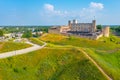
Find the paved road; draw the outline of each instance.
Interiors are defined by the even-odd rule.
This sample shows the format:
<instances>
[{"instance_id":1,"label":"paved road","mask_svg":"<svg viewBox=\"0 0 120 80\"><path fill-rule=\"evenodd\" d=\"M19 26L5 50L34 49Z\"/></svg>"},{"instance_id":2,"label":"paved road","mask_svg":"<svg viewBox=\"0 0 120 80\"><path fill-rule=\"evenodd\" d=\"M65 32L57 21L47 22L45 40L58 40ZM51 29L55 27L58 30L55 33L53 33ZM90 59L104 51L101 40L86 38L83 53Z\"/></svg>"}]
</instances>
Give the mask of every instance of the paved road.
<instances>
[{"instance_id":1,"label":"paved road","mask_svg":"<svg viewBox=\"0 0 120 80\"><path fill-rule=\"evenodd\" d=\"M18 55L23 54L34 51L40 49L41 49L45 46L46 46L46 43L44 43L44 45L40 46L36 44L34 44L30 42L25 42L34 46L27 48L19 50L11 51L10 52L0 53L0 59L6 58L9 57Z\"/></svg>"}]
</instances>

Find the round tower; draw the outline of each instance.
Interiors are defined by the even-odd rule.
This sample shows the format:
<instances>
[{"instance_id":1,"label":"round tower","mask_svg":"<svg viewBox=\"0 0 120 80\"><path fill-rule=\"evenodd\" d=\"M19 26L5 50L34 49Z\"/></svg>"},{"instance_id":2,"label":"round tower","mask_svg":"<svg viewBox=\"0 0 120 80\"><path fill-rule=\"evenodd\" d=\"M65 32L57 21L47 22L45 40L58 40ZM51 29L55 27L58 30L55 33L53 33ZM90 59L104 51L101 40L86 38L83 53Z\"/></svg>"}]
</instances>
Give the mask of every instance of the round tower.
<instances>
[{"instance_id":1,"label":"round tower","mask_svg":"<svg viewBox=\"0 0 120 80\"><path fill-rule=\"evenodd\" d=\"M68 24L69 28L70 27L72 23L71 22L69 19Z\"/></svg>"},{"instance_id":2,"label":"round tower","mask_svg":"<svg viewBox=\"0 0 120 80\"><path fill-rule=\"evenodd\" d=\"M105 37L109 37L109 31L110 27L108 26L107 26L103 28L103 36Z\"/></svg>"},{"instance_id":3,"label":"round tower","mask_svg":"<svg viewBox=\"0 0 120 80\"><path fill-rule=\"evenodd\" d=\"M93 28L93 32L96 32L96 20L93 20L92 23Z\"/></svg>"}]
</instances>

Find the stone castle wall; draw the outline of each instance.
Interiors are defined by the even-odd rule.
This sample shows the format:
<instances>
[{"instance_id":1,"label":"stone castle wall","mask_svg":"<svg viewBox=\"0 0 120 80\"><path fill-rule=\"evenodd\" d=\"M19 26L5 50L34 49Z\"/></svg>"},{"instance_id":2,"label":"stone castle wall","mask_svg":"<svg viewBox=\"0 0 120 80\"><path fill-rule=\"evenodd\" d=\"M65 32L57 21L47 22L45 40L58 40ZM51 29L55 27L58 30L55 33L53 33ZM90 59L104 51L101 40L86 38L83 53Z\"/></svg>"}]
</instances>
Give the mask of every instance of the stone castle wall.
<instances>
[{"instance_id":1,"label":"stone castle wall","mask_svg":"<svg viewBox=\"0 0 120 80\"><path fill-rule=\"evenodd\" d=\"M70 26L71 30L71 31L75 31L86 32L91 32L91 33L96 31L96 21L94 20L93 19L92 23L77 23L76 19L75 21L74 19L72 24L71 21L68 21L68 25Z\"/></svg>"},{"instance_id":2,"label":"stone castle wall","mask_svg":"<svg viewBox=\"0 0 120 80\"><path fill-rule=\"evenodd\" d=\"M74 24L70 25L73 27L71 27L71 31L75 31L86 32L92 32L92 23L77 23L79 24Z\"/></svg>"},{"instance_id":3,"label":"stone castle wall","mask_svg":"<svg viewBox=\"0 0 120 80\"><path fill-rule=\"evenodd\" d=\"M108 26L103 28L102 31L98 32L97 33L96 24L96 20L93 20L92 23L77 23L77 21L75 20L72 21L74 22L68 21L68 26L61 26L53 27L48 30L49 33L61 34L68 35L72 35L76 36L81 37L92 39L95 39L96 40L103 36L105 37L109 37L109 27Z\"/></svg>"}]
</instances>

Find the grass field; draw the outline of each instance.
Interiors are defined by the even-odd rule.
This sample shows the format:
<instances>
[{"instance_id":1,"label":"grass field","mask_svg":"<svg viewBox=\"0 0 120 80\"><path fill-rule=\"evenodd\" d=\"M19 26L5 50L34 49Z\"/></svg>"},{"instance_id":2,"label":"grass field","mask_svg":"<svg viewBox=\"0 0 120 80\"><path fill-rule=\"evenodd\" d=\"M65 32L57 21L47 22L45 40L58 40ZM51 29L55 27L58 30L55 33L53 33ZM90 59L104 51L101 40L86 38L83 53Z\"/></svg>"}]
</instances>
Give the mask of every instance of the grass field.
<instances>
[{"instance_id":1,"label":"grass field","mask_svg":"<svg viewBox=\"0 0 120 80\"><path fill-rule=\"evenodd\" d=\"M80 38L72 36L68 37L64 36L61 35L61 37L59 41L56 37L60 37L60 35L54 34L49 34L45 36L40 38L40 40L42 40L46 42L58 45L63 45L61 46L67 45L71 45L79 47L89 48L93 48L103 50L108 50L113 49L119 47L120 47L120 45L118 45L112 42L108 41L109 40L104 38L103 40L103 38L99 40L101 41L94 40L91 40L83 38Z\"/></svg>"},{"instance_id":2,"label":"grass field","mask_svg":"<svg viewBox=\"0 0 120 80\"><path fill-rule=\"evenodd\" d=\"M32 43L36 44L41 45L41 46L45 44L37 38L31 38L29 39Z\"/></svg>"},{"instance_id":3,"label":"grass field","mask_svg":"<svg viewBox=\"0 0 120 80\"><path fill-rule=\"evenodd\" d=\"M85 49L86 52L92 57L93 57L93 59L97 61L102 68L107 72L107 74L111 76L112 79L113 77L113 80L120 80L120 73L119 75L120 71L120 50L107 51L103 50L105 51L100 51L93 49Z\"/></svg>"},{"instance_id":4,"label":"grass field","mask_svg":"<svg viewBox=\"0 0 120 80\"><path fill-rule=\"evenodd\" d=\"M45 37L44 40L45 41L47 41L52 44L64 46L69 45L71 45L75 47L79 47L83 49L95 60L96 60L97 63L106 71L109 76L110 76L115 80L120 80L120 76L119 78L120 74L119 75L120 71L120 45L119 43L120 39L114 36L111 36L108 38L103 37L96 41L97 40L91 40L82 38L74 37L72 36L68 38L69 37L63 38L59 41L54 41L56 40L49 41L52 39L48 38L46 38L50 35L51 35L52 36L53 34L49 34L49 35L43 36Z\"/></svg>"},{"instance_id":5,"label":"grass field","mask_svg":"<svg viewBox=\"0 0 120 80\"><path fill-rule=\"evenodd\" d=\"M47 42L58 42L62 41L62 40L67 38L67 37L60 34L47 34L46 36L42 36L41 35L40 40Z\"/></svg>"},{"instance_id":6,"label":"grass field","mask_svg":"<svg viewBox=\"0 0 120 80\"><path fill-rule=\"evenodd\" d=\"M32 45L24 43L19 43L10 41L8 42L1 42L0 45L0 53L12 51L22 49L29 47L33 46Z\"/></svg>"},{"instance_id":7,"label":"grass field","mask_svg":"<svg viewBox=\"0 0 120 80\"><path fill-rule=\"evenodd\" d=\"M60 49L53 49L49 47L36 51L32 52L24 55L16 56L5 59L0 60L0 80L106 80L105 78L93 64L79 51L74 48Z\"/></svg>"},{"instance_id":8,"label":"grass field","mask_svg":"<svg viewBox=\"0 0 120 80\"><path fill-rule=\"evenodd\" d=\"M114 36L110 36L110 38L101 38L98 40L90 40L82 38L74 37L72 36L68 37L60 35L54 34L49 34L41 37L40 40L44 41L48 42L47 46L44 48L40 50L36 51L23 55L11 57L5 59L1 59L0 62L0 80L45 80L106 80L105 78L94 65L92 62L87 59L83 53L76 49L80 48L82 49L90 55L104 70L109 76L113 78L113 80L120 80L119 75L120 77L120 58L119 60L120 54L120 49L119 38L118 38ZM34 43L41 45L41 41L40 42L37 38L31 40L35 41Z\"/></svg>"}]
</instances>

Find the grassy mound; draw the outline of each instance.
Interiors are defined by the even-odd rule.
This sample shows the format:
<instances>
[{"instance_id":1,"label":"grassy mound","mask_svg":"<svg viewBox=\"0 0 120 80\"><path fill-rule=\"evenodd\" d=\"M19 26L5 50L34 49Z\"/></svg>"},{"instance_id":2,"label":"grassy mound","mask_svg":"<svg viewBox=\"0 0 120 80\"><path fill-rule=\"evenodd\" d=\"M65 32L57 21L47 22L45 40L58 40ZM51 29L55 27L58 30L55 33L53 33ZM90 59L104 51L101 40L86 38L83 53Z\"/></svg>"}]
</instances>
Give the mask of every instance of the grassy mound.
<instances>
[{"instance_id":1,"label":"grassy mound","mask_svg":"<svg viewBox=\"0 0 120 80\"><path fill-rule=\"evenodd\" d=\"M53 35L49 34L45 36L44 35L45 39L42 39L42 36L40 39L44 41L46 41L53 44L60 45L64 45L62 46L67 45L71 45L79 47L89 48L93 48L101 50L107 50L114 49L118 47L120 47L120 45L112 42L111 43L109 39L109 42L107 39L96 41L98 40L91 40L83 38L75 37L74 36L66 37L64 35L64 39L63 36L58 35L57 34L55 35L51 34ZM55 37L58 37L59 36L60 40L59 40Z\"/></svg>"},{"instance_id":2,"label":"grassy mound","mask_svg":"<svg viewBox=\"0 0 120 80\"><path fill-rule=\"evenodd\" d=\"M105 51L90 49L86 49L85 51L95 60L98 62L98 63L107 73L109 75L114 79L112 80L120 80L120 73L119 75L120 71L120 50L115 50L117 49L108 51L103 50Z\"/></svg>"},{"instance_id":3,"label":"grassy mound","mask_svg":"<svg viewBox=\"0 0 120 80\"><path fill-rule=\"evenodd\" d=\"M84 55L84 54L80 52L77 48L81 48L89 54L104 70L107 74L115 80L120 80L119 75L120 77L120 58L119 60L120 54L120 49L119 38L112 36L109 38L104 38L104 37L96 41L97 40L91 40L82 38L74 37L68 37L55 34L49 34L45 36L41 36L43 37L39 38L40 39L43 41L49 42L46 48L23 55L12 57L5 59L0 60L0 79L7 80L25 80L23 79L30 80L105 80L105 78L94 65L94 64L89 61ZM36 44L39 44L39 40L37 39L35 39Z\"/></svg>"},{"instance_id":4,"label":"grassy mound","mask_svg":"<svg viewBox=\"0 0 120 80\"><path fill-rule=\"evenodd\" d=\"M0 60L0 79L3 80L38 80L105 80L105 78L93 64L87 59L86 58L82 53L74 48L62 49L57 49L45 48L43 49L23 55L12 57L5 59Z\"/></svg>"},{"instance_id":5,"label":"grassy mound","mask_svg":"<svg viewBox=\"0 0 120 80\"><path fill-rule=\"evenodd\" d=\"M22 49L29 47L33 46L32 45L24 43L11 42L1 42L0 45L0 53L12 51Z\"/></svg>"},{"instance_id":6,"label":"grassy mound","mask_svg":"<svg viewBox=\"0 0 120 80\"><path fill-rule=\"evenodd\" d=\"M60 34L47 34L46 36L42 36L41 35L40 40L47 42L59 42L64 39L67 38L67 37Z\"/></svg>"},{"instance_id":7,"label":"grassy mound","mask_svg":"<svg viewBox=\"0 0 120 80\"><path fill-rule=\"evenodd\" d=\"M119 60L120 56L120 38L119 38L115 36L111 36L108 38L103 37L96 41L97 40L91 40L82 38L74 37L65 38L60 41L55 42L57 41L52 42L54 41L50 41L50 39L48 39L49 41L49 43L55 44L63 46L70 45L77 47L79 47L85 49L86 52L95 60L97 61L95 62L99 62L98 63L107 73L108 74L115 80L120 80L120 74L117 73L120 73L120 58ZM46 37L49 36L48 34Z\"/></svg>"},{"instance_id":8,"label":"grassy mound","mask_svg":"<svg viewBox=\"0 0 120 80\"><path fill-rule=\"evenodd\" d=\"M41 45L41 46L45 44L37 38L31 38L29 39L32 43L36 44Z\"/></svg>"}]
</instances>

